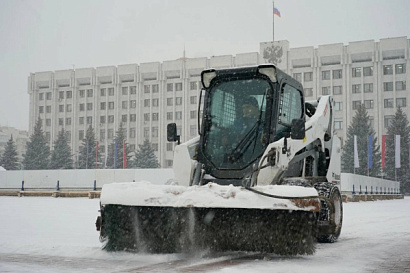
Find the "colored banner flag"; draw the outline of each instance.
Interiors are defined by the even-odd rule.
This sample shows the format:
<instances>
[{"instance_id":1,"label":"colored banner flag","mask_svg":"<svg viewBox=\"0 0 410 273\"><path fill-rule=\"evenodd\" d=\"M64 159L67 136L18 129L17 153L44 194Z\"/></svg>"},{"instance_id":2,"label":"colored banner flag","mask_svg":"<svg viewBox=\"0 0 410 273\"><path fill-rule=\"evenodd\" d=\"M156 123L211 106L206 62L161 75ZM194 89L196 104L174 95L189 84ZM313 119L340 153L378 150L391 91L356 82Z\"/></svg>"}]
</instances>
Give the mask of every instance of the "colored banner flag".
<instances>
[{"instance_id":1,"label":"colored banner flag","mask_svg":"<svg viewBox=\"0 0 410 273\"><path fill-rule=\"evenodd\" d=\"M125 169L127 168L127 164L126 149L126 144L124 139L123 144L123 168Z\"/></svg>"},{"instance_id":2,"label":"colored banner flag","mask_svg":"<svg viewBox=\"0 0 410 273\"><path fill-rule=\"evenodd\" d=\"M105 144L105 152L104 150L105 154L105 160L104 167L107 168L108 153L108 144L106 139Z\"/></svg>"},{"instance_id":3,"label":"colored banner flag","mask_svg":"<svg viewBox=\"0 0 410 273\"><path fill-rule=\"evenodd\" d=\"M386 143L386 135L382 135L382 169L386 168L385 167L385 159Z\"/></svg>"},{"instance_id":4,"label":"colored banner flag","mask_svg":"<svg viewBox=\"0 0 410 273\"><path fill-rule=\"evenodd\" d=\"M399 168L401 167L400 164L400 135L395 135L395 168Z\"/></svg>"},{"instance_id":5,"label":"colored banner flag","mask_svg":"<svg viewBox=\"0 0 410 273\"><path fill-rule=\"evenodd\" d=\"M354 168L359 168L359 160L358 156L357 143L357 137L358 136L354 135Z\"/></svg>"},{"instance_id":6,"label":"colored banner flag","mask_svg":"<svg viewBox=\"0 0 410 273\"><path fill-rule=\"evenodd\" d=\"M273 13L279 17L281 17L280 11L275 7L273 9Z\"/></svg>"},{"instance_id":7,"label":"colored banner flag","mask_svg":"<svg viewBox=\"0 0 410 273\"><path fill-rule=\"evenodd\" d=\"M96 145L96 154L95 169L99 168L98 167L98 155L99 147L99 143L97 140Z\"/></svg>"},{"instance_id":8,"label":"colored banner flag","mask_svg":"<svg viewBox=\"0 0 410 273\"><path fill-rule=\"evenodd\" d=\"M368 140L368 169L371 169L372 168L373 150L373 135L369 135Z\"/></svg>"},{"instance_id":9,"label":"colored banner flag","mask_svg":"<svg viewBox=\"0 0 410 273\"><path fill-rule=\"evenodd\" d=\"M118 168L117 167L117 147L118 149L117 144L117 140L115 140L115 145L114 149L115 147L114 154L114 169Z\"/></svg>"}]
</instances>

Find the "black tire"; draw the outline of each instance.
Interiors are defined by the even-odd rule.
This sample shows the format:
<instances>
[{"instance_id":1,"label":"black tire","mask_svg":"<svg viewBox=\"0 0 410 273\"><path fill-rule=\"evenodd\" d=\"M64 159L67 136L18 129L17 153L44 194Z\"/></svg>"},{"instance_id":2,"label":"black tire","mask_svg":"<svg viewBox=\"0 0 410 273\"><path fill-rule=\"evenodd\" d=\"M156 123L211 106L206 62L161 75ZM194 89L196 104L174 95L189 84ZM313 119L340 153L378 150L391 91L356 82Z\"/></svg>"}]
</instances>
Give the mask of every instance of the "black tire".
<instances>
[{"instance_id":1,"label":"black tire","mask_svg":"<svg viewBox=\"0 0 410 273\"><path fill-rule=\"evenodd\" d=\"M337 186L333 184L326 182L322 182L314 185L315 188L318 192L319 196L323 196L329 199L327 200L329 201L321 200L321 210L319 214L318 221L317 241L321 243L332 243L336 241L340 235L342 226L343 218L343 213L342 198L339 190Z\"/></svg>"}]
</instances>

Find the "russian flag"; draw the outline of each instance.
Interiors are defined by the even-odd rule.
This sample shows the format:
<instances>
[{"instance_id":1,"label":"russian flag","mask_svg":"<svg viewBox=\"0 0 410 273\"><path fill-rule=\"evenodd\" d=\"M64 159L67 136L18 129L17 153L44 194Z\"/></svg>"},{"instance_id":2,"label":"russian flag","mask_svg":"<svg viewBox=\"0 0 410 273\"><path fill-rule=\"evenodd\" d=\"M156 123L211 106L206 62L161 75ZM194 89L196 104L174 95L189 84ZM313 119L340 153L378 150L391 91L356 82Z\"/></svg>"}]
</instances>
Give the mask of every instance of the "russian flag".
<instances>
[{"instance_id":1,"label":"russian flag","mask_svg":"<svg viewBox=\"0 0 410 273\"><path fill-rule=\"evenodd\" d=\"M273 13L277 15L279 17L281 17L280 11L276 8L274 6L273 11Z\"/></svg>"}]
</instances>

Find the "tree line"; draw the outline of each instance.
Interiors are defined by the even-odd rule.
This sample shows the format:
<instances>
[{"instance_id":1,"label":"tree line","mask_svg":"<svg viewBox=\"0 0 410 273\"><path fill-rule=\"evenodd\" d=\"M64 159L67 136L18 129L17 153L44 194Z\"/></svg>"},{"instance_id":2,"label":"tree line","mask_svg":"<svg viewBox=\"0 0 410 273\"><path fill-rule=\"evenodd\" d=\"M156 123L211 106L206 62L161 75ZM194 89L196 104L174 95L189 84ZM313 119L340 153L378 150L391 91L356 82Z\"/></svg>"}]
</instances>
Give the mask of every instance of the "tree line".
<instances>
[{"instance_id":1,"label":"tree line","mask_svg":"<svg viewBox=\"0 0 410 273\"><path fill-rule=\"evenodd\" d=\"M120 124L119 128L116 132L115 136L111 143L103 150L96 140L94 129L90 126L88 128L80 146L78 154L76 154L76 160L73 160L73 155L69 146L66 131L63 129L59 132L51 150L50 149L44 133L42 129L42 122L39 117L35 125L33 133L30 137L26 145L26 150L21 163L22 167L27 170L58 169L71 169L75 168L82 169L100 169L105 168L109 169L120 168L159 168L160 166L151 144L146 138L136 151L131 151L130 145L126 141L126 129ZM17 150L12 135L6 145L3 155L0 156L0 165L7 170L15 170L20 169L20 163L18 160ZM106 153L104 159L100 154ZM135 152L134 156L130 155Z\"/></svg>"}]
</instances>

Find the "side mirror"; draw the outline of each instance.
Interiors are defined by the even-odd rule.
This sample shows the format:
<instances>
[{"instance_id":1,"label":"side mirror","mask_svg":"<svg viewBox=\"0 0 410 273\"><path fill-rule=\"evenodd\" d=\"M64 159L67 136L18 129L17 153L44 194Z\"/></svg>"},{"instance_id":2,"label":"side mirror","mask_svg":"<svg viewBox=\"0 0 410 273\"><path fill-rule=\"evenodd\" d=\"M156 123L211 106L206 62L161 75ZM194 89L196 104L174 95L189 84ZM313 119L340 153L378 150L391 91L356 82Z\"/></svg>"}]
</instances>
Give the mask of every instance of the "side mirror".
<instances>
[{"instance_id":1,"label":"side mirror","mask_svg":"<svg viewBox=\"0 0 410 273\"><path fill-rule=\"evenodd\" d=\"M303 119L293 119L291 125L291 137L292 139L301 140L305 138L305 120Z\"/></svg>"},{"instance_id":2,"label":"side mirror","mask_svg":"<svg viewBox=\"0 0 410 273\"><path fill-rule=\"evenodd\" d=\"M181 136L177 135L177 128L176 123L171 123L167 125L167 139L169 142L173 142L178 141L178 144L180 144L180 137Z\"/></svg>"}]
</instances>

